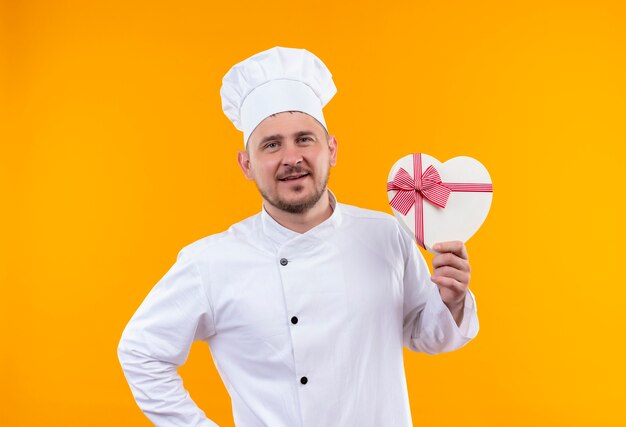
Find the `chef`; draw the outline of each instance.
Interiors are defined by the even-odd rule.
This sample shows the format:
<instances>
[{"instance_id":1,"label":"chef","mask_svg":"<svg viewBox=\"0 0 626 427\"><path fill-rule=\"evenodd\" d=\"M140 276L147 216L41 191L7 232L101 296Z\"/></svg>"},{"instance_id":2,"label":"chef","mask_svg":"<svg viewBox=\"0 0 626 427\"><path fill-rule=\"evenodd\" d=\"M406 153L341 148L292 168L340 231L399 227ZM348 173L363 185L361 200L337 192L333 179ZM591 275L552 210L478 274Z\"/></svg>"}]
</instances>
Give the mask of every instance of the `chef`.
<instances>
[{"instance_id":1,"label":"chef","mask_svg":"<svg viewBox=\"0 0 626 427\"><path fill-rule=\"evenodd\" d=\"M124 329L118 349L119 360L138 406L154 424L161 427L188 426L204 427L215 426L186 391L176 369L185 362L193 341L207 341L217 368L231 397L235 424L242 427L412 426L403 359L403 347L430 354L451 351L462 347L479 332L474 299L468 288L470 267L463 242L442 242L436 247L432 274L413 240L391 215L339 203L327 186L330 168L336 165L338 142L329 132L321 110L337 92L330 73L322 61L307 50L275 47L238 63L224 76L221 94L225 114L243 134L245 147L238 155L238 162L246 178L254 181L263 199L261 212L230 227L227 231L201 239L181 249L173 266L152 289Z\"/></svg>"}]
</instances>

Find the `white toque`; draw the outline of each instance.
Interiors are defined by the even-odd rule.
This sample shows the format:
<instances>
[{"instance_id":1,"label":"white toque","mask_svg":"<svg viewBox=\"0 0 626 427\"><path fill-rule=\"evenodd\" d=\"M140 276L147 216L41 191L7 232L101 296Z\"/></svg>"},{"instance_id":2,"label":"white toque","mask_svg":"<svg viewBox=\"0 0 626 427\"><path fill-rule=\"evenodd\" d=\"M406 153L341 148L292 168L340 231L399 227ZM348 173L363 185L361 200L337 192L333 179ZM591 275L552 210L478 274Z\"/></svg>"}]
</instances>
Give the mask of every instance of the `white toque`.
<instances>
[{"instance_id":1,"label":"white toque","mask_svg":"<svg viewBox=\"0 0 626 427\"><path fill-rule=\"evenodd\" d=\"M222 107L225 114L244 135L244 144L246 144L253 130L266 118L273 114L288 111L299 111L309 114L327 128L321 109L330 101L337 91L330 72L323 62L313 54L303 49L275 47L254 55L232 67L223 78L221 90Z\"/></svg>"}]
</instances>

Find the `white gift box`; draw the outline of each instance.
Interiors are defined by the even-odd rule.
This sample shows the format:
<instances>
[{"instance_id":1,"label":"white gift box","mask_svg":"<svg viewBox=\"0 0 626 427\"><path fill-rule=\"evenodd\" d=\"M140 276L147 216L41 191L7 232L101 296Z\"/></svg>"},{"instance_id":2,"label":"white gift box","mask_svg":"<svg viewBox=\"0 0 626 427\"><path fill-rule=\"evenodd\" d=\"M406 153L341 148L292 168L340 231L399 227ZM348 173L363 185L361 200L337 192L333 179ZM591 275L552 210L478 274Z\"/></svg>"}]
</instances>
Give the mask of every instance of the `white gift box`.
<instances>
[{"instance_id":1,"label":"white gift box","mask_svg":"<svg viewBox=\"0 0 626 427\"><path fill-rule=\"evenodd\" d=\"M486 218L490 208L492 199L492 183L488 172L482 164L473 158L464 156L456 157L443 163L428 155L418 153L404 156L393 165L388 178L388 195L393 212L403 228L413 236L418 244L433 253L437 253L431 248L435 243L454 240L467 241L480 227Z\"/></svg>"}]
</instances>

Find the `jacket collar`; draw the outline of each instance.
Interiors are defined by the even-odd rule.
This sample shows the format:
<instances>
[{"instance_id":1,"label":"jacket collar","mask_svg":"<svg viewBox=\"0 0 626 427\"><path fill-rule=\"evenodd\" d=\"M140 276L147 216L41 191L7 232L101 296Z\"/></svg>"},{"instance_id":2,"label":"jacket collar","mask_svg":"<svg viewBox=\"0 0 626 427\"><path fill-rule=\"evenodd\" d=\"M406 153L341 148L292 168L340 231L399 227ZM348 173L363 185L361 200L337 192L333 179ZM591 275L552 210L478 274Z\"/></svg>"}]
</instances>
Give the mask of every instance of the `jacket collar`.
<instances>
[{"instance_id":1,"label":"jacket collar","mask_svg":"<svg viewBox=\"0 0 626 427\"><path fill-rule=\"evenodd\" d=\"M283 226L272 218L263 207L261 213L261 221L263 234L275 243L279 247L291 241L303 240L304 241L315 240L313 241L323 240L329 237L340 224L342 216L341 208L341 204L337 203L336 198L331 191L327 188L330 204L333 211L330 217L320 224L304 233L298 233Z\"/></svg>"}]
</instances>

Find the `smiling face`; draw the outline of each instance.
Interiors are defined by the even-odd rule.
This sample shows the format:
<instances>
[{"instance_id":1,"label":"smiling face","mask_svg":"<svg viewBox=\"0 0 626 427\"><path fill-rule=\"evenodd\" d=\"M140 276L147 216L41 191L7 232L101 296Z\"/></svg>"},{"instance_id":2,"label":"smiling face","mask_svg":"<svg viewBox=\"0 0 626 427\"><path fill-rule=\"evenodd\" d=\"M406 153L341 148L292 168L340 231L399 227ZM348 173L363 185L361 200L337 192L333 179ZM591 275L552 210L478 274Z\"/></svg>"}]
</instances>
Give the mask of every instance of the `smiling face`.
<instances>
[{"instance_id":1,"label":"smiling face","mask_svg":"<svg viewBox=\"0 0 626 427\"><path fill-rule=\"evenodd\" d=\"M298 112L284 112L269 117L260 123L250 136L246 151L239 151L239 164L248 179L254 180L264 200L271 205L283 211L294 214L305 213L317 204L325 192L330 168L336 164L337 142L333 136L327 137L326 131L319 122L307 114Z\"/></svg>"}]
</instances>

